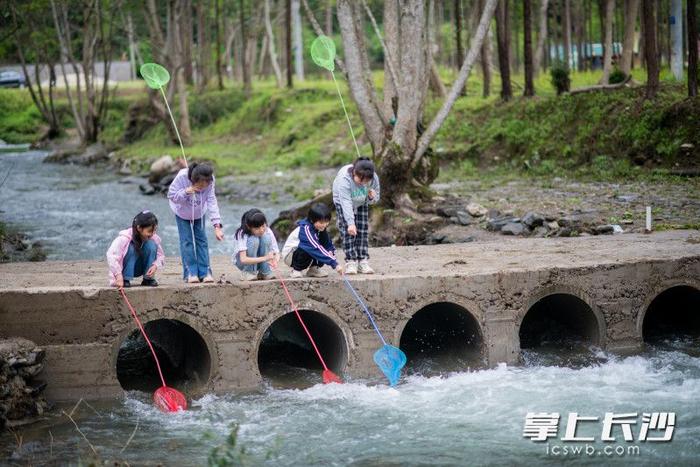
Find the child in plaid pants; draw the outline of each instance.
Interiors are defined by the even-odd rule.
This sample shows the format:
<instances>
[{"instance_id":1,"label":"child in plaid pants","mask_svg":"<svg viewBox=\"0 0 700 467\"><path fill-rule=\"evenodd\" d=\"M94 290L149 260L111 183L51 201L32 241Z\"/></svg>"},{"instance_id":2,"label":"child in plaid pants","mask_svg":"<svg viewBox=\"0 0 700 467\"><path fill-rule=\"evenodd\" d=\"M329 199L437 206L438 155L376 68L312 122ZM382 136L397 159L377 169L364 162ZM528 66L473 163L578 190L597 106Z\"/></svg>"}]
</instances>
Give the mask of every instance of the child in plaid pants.
<instances>
[{"instance_id":1,"label":"child in plaid pants","mask_svg":"<svg viewBox=\"0 0 700 467\"><path fill-rule=\"evenodd\" d=\"M373 162L367 158L358 158L353 164L342 167L338 173L333 183L333 200L336 208L337 218L337 225L341 235L346 262L345 273L350 274L362 273L367 274L375 273L368 262L369 257L368 246L369 214L369 205L378 203L380 196L380 186Z\"/></svg>"}]
</instances>

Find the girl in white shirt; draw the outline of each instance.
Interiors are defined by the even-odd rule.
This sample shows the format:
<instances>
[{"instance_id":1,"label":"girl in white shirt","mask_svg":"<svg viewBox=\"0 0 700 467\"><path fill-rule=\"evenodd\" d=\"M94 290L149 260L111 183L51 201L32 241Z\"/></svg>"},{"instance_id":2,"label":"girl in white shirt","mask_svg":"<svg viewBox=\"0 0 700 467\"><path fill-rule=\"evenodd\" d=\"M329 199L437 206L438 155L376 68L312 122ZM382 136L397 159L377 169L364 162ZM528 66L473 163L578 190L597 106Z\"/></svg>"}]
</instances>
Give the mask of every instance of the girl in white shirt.
<instances>
[{"instance_id":1,"label":"girl in white shirt","mask_svg":"<svg viewBox=\"0 0 700 467\"><path fill-rule=\"evenodd\" d=\"M268 228L265 215L258 209L251 209L243 214L240 227L236 231L235 238L236 246L233 258L234 263L242 273L243 280L250 281L259 279L266 280L276 277L271 268L277 268L280 255L276 239L271 229Z\"/></svg>"}]
</instances>

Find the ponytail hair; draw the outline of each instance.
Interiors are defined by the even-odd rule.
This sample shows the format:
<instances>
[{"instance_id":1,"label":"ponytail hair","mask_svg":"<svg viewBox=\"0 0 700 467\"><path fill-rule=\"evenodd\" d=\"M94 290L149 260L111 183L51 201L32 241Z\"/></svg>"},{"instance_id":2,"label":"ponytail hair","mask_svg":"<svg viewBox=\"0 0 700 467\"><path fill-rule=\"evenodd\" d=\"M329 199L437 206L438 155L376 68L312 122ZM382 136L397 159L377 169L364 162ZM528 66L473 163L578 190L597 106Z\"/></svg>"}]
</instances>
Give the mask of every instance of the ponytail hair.
<instances>
[{"instance_id":1,"label":"ponytail hair","mask_svg":"<svg viewBox=\"0 0 700 467\"><path fill-rule=\"evenodd\" d=\"M358 176L362 180L372 180L374 176L375 172L375 166L373 162L367 157L359 157L353 164L351 169L351 173Z\"/></svg>"},{"instance_id":2,"label":"ponytail hair","mask_svg":"<svg viewBox=\"0 0 700 467\"><path fill-rule=\"evenodd\" d=\"M210 164L206 163L193 163L189 166L188 173L188 177L190 181L194 184L200 181L205 181L209 184L211 184L213 180L213 169Z\"/></svg>"},{"instance_id":3,"label":"ponytail hair","mask_svg":"<svg viewBox=\"0 0 700 467\"><path fill-rule=\"evenodd\" d=\"M266 216L258 209L254 208L247 211L242 215L241 224L235 233L236 239L240 239L244 235L252 235L252 228L257 228L267 224Z\"/></svg>"},{"instance_id":4,"label":"ponytail hair","mask_svg":"<svg viewBox=\"0 0 700 467\"><path fill-rule=\"evenodd\" d=\"M144 210L135 216L132 222L132 239L131 241L134 245L135 250L138 256L141 256L141 248L143 244L138 228L157 227L158 223L157 217L150 210Z\"/></svg>"}]
</instances>

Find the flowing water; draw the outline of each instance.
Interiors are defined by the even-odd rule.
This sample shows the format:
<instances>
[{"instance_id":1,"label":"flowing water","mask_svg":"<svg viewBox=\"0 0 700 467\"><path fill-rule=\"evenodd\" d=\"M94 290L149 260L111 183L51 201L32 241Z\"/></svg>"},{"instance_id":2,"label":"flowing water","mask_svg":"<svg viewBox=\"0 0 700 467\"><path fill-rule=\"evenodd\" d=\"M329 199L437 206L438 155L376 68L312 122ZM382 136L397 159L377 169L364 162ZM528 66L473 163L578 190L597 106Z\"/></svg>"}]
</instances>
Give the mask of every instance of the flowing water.
<instances>
[{"instance_id":1,"label":"flowing water","mask_svg":"<svg viewBox=\"0 0 700 467\"><path fill-rule=\"evenodd\" d=\"M145 196L141 194L136 184L122 182L130 180L102 169L72 165L46 164L41 162L47 153L41 150L22 153L10 153L0 154L0 182L9 173L4 185L0 189L0 219L17 227L28 234L32 241L39 241L46 248L49 260L102 259L110 243L117 235L119 231L130 227L132 219L140 210L149 209L159 218L159 231L166 256L179 256L178 234L174 216L169 208L167 199L162 195ZM213 229L206 227L211 255L230 254L234 251L232 239L244 211L254 206L262 210L271 222L279 213L279 206L258 201L232 203L218 199L227 241L219 242L214 238Z\"/></svg>"},{"instance_id":2,"label":"flowing water","mask_svg":"<svg viewBox=\"0 0 700 467\"><path fill-rule=\"evenodd\" d=\"M176 415L159 413L145 393L130 393L122 400L92 405L97 412L82 404L73 415L85 439L65 415L52 415L44 422L16 431L22 435L22 448L13 435L6 433L0 440L10 464L23 465L53 461L61 463L98 459L127 462L131 465L203 465L215 447L252 465L491 465L557 465L566 461L576 465L626 464L647 465L697 465L700 460L700 340L671 341L634 356L623 357L597 352L589 365L568 367L549 365L546 356L525 355L531 362L521 367L502 367L430 377L415 375L406 378L394 389L378 381L351 381L341 385L317 385L304 389L277 389L269 386L256 393L205 396L192 402L191 410ZM638 441L643 412L675 412L675 430L671 442ZM538 443L522 436L527 412L558 412L562 416L558 436ZM601 443L604 413L637 413L632 430L634 441L626 443L619 425L613 429L614 443ZM576 435L595 437L593 442L562 442L569 412L577 412L579 416L598 417L598 421L579 422ZM593 449L601 454L553 455L565 446ZM239 428L235 449L225 443L234 423ZM319 381L319 375L310 372L301 378ZM98 455L93 454L85 438L93 445ZM622 455L615 454L615 449L625 449ZM610 456L602 450L611 446ZM629 446L640 448L628 453ZM68 412L73 407L60 407Z\"/></svg>"},{"instance_id":3,"label":"flowing water","mask_svg":"<svg viewBox=\"0 0 700 467\"><path fill-rule=\"evenodd\" d=\"M154 408L147 393L128 392L123 399L77 406L59 405L40 422L0 433L0 465L85 465L95 461L133 465L205 465L209 456L232 459L247 465L354 465L358 466L401 465L589 465L700 465L700 338L665 340L634 356L617 356L593 349L524 351L523 365L438 374L433 362L413 364L411 376L405 376L396 388L388 388L382 380L353 380L341 385L319 385L320 373L309 370L286 376L283 387L269 385L256 392L206 396L192 401L190 411L165 415ZM2 190L2 219L19 225L48 247L50 259L101 258L110 240L140 209L149 208L160 217L167 255L177 255L176 229L164 197L142 197L134 185L121 185L118 178L93 169L41 164L42 152L0 156L0 176L13 164L12 173ZM669 442L639 441L643 412L672 412L676 415L673 439ZM527 412L560 413L558 434L541 443L522 436ZM614 443L601 442L605 413L633 414L632 441L625 443L620 425L613 427ZM594 437L592 442L564 442L567 419L571 413L599 419L579 422L576 436ZM243 206L221 204L229 239ZM227 245L209 242L214 253L229 253ZM651 430L649 436L658 436L660 432ZM72 415L74 423L62 411Z\"/></svg>"}]
</instances>

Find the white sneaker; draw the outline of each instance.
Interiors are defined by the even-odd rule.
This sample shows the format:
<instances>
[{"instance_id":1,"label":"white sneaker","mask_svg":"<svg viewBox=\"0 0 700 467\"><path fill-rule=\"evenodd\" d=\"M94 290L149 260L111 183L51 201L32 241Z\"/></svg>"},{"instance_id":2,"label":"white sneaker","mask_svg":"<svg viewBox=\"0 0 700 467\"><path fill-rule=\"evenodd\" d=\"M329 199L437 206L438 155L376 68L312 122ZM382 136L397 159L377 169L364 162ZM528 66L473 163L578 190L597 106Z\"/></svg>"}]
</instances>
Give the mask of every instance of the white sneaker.
<instances>
[{"instance_id":1,"label":"white sneaker","mask_svg":"<svg viewBox=\"0 0 700 467\"><path fill-rule=\"evenodd\" d=\"M307 277L314 277L319 278L328 276L328 272L324 270L317 266L310 266L306 274Z\"/></svg>"},{"instance_id":2,"label":"white sneaker","mask_svg":"<svg viewBox=\"0 0 700 467\"><path fill-rule=\"evenodd\" d=\"M198 277L196 276L189 276L187 279L187 283L193 284L198 283L200 282Z\"/></svg>"},{"instance_id":3,"label":"white sneaker","mask_svg":"<svg viewBox=\"0 0 700 467\"><path fill-rule=\"evenodd\" d=\"M290 278L300 278L304 277L302 271L292 270L292 272L290 274Z\"/></svg>"},{"instance_id":4,"label":"white sneaker","mask_svg":"<svg viewBox=\"0 0 700 467\"><path fill-rule=\"evenodd\" d=\"M363 259L359 261L359 268L358 266L359 273L364 274L374 274L375 271L373 270L369 264L367 259Z\"/></svg>"},{"instance_id":5,"label":"white sneaker","mask_svg":"<svg viewBox=\"0 0 700 467\"><path fill-rule=\"evenodd\" d=\"M241 271L242 280L245 281L252 281L257 280L258 277L257 274L251 273L245 271Z\"/></svg>"},{"instance_id":6,"label":"white sneaker","mask_svg":"<svg viewBox=\"0 0 700 467\"><path fill-rule=\"evenodd\" d=\"M212 275L208 274L208 275L204 277L202 281L205 283L213 283L214 281L214 277L213 279Z\"/></svg>"},{"instance_id":7,"label":"white sneaker","mask_svg":"<svg viewBox=\"0 0 700 467\"><path fill-rule=\"evenodd\" d=\"M257 277L261 280L270 280L275 278L276 277L274 273L272 272L268 274L259 273Z\"/></svg>"},{"instance_id":8,"label":"white sneaker","mask_svg":"<svg viewBox=\"0 0 700 467\"><path fill-rule=\"evenodd\" d=\"M357 274L358 270L358 266L356 261L349 261L351 262L346 262L346 264L344 270L345 274L352 275L353 275Z\"/></svg>"}]
</instances>

